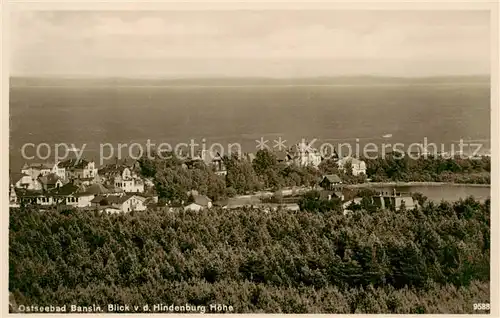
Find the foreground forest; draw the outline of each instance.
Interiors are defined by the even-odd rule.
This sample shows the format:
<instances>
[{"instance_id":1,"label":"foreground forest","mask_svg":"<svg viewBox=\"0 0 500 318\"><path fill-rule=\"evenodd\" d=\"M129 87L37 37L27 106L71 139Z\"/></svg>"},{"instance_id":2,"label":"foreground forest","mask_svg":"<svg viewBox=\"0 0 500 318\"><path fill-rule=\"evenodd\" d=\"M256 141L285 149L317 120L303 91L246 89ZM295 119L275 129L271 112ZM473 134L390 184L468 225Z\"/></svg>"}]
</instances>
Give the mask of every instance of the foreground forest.
<instances>
[{"instance_id":1,"label":"foreground forest","mask_svg":"<svg viewBox=\"0 0 500 318\"><path fill-rule=\"evenodd\" d=\"M482 203L469 198L453 203L443 202L439 204L425 202L421 208L396 212L377 210L354 212L346 216L334 211L324 213L279 211L268 213L254 209L229 210L213 209L204 212L180 211L170 213L149 211L118 215L84 213L72 210L62 212L50 211L41 212L31 208L10 210L9 289L18 304L31 305L69 304L105 306L109 303L137 305L164 303L202 305L218 303L234 306L235 312L336 313L473 313L473 303L489 303L490 257L490 201Z\"/></svg>"}]
</instances>

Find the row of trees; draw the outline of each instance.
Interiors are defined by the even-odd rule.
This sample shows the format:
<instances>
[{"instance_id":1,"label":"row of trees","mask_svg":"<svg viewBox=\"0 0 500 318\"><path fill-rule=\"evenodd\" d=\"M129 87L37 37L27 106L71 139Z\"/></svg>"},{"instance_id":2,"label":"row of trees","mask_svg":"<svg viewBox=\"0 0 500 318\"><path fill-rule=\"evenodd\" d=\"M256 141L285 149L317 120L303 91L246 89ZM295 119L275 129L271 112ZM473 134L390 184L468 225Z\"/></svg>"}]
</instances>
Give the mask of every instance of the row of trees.
<instances>
[{"instance_id":1,"label":"row of trees","mask_svg":"<svg viewBox=\"0 0 500 318\"><path fill-rule=\"evenodd\" d=\"M413 159L407 156L400 158L394 155L388 155L384 158L370 159L364 159L367 165L367 174L374 182L393 181L411 181L444 182L467 183L490 184L491 158L486 156L474 159L458 158L426 157L422 156L417 159Z\"/></svg>"},{"instance_id":2,"label":"row of trees","mask_svg":"<svg viewBox=\"0 0 500 318\"><path fill-rule=\"evenodd\" d=\"M27 209L10 210L9 253L9 290L14 293L17 303L38 305L60 303L88 305L121 302L132 304L167 302L207 305L213 301L233 305L238 312L428 312L472 312L472 303L489 303L490 255L490 201L482 203L470 198L453 203L444 202L437 204L428 201L420 208L396 213L378 210L368 213L361 210L345 216L339 211L332 210L321 213L302 211L294 213L281 210L268 214L256 209L227 210L213 209L199 213L188 211L165 213L150 211L118 215L94 214L70 210L60 213L53 211L43 212Z\"/></svg>"}]
</instances>

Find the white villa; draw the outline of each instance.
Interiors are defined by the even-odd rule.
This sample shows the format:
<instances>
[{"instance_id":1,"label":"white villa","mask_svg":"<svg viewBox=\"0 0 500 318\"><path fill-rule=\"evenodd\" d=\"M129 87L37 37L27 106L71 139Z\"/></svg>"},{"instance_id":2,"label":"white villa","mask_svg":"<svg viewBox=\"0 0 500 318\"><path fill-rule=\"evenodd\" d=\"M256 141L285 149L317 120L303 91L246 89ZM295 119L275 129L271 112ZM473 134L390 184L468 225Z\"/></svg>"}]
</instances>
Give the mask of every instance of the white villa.
<instances>
[{"instance_id":1,"label":"white villa","mask_svg":"<svg viewBox=\"0 0 500 318\"><path fill-rule=\"evenodd\" d=\"M109 213L121 212L142 211L146 210L147 208L146 204L147 198L140 196L132 194L114 194L112 195L96 196L91 202L92 205L102 211Z\"/></svg>"},{"instance_id":2,"label":"white villa","mask_svg":"<svg viewBox=\"0 0 500 318\"><path fill-rule=\"evenodd\" d=\"M25 163L21 169L21 173L31 177L34 180L41 176L45 176L52 173L56 175L63 180L67 179L66 178L66 172L64 166L61 165L61 163L31 163L29 164Z\"/></svg>"},{"instance_id":3,"label":"white villa","mask_svg":"<svg viewBox=\"0 0 500 318\"><path fill-rule=\"evenodd\" d=\"M117 188L129 193L143 193L145 190L145 184L144 180L137 175L132 169L124 165L112 164L102 168L99 172L107 183Z\"/></svg>"},{"instance_id":4,"label":"white villa","mask_svg":"<svg viewBox=\"0 0 500 318\"><path fill-rule=\"evenodd\" d=\"M352 167L352 174L355 176L362 174L366 174L366 163L363 161L353 157L345 157L337 161L337 166L338 164L339 169L345 172L345 168L348 163L350 163Z\"/></svg>"},{"instance_id":5,"label":"white villa","mask_svg":"<svg viewBox=\"0 0 500 318\"><path fill-rule=\"evenodd\" d=\"M301 142L294 146L290 149L289 154L292 159L291 159L296 165L301 166L307 166L318 167L322 161L322 157L319 151L311 146L308 142Z\"/></svg>"},{"instance_id":6,"label":"white villa","mask_svg":"<svg viewBox=\"0 0 500 318\"><path fill-rule=\"evenodd\" d=\"M65 161L58 164L66 170L66 180L77 179L87 179L94 178L98 175L98 170L94 161L88 161L84 159L79 160L73 159L69 159Z\"/></svg>"}]
</instances>

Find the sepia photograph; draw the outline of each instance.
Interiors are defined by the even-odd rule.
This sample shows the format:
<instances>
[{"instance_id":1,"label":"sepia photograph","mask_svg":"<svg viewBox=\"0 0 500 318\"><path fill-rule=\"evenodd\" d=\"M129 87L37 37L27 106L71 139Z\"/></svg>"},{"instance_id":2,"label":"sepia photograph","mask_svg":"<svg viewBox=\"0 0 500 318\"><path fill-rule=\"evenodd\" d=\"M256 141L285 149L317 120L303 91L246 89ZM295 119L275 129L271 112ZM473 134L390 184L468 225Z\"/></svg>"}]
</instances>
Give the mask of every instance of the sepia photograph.
<instances>
[{"instance_id":1,"label":"sepia photograph","mask_svg":"<svg viewBox=\"0 0 500 318\"><path fill-rule=\"evenodd\" d=\"M115 314L257 313L318 314L491 314L491 202L499 198L492 191L492 151L499 136L492 136L492 113L499 114L492 102L492 68L498 58L494 9L436 8L429 2L425 10L401 5L393 9L373 6L327 7L226 7L178 9L112 9L29 6L8 8L8 27L2 31L8 45L8 208L8 313Z\"/></svg>"}]
</instances>

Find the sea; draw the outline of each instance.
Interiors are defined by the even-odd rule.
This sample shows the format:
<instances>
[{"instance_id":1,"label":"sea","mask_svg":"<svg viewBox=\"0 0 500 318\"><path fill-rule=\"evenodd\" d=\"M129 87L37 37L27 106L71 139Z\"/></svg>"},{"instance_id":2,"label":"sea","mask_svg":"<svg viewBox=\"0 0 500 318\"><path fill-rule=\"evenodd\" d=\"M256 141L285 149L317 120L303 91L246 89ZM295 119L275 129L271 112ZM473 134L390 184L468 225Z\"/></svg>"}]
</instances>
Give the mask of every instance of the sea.
<instances>
[{"instance_id":1,"label":"sea","mask_svg":"<svg viewBox=\"0 0 500 318\"><path fill-rule=\"evenodd\" d=\"M487 199L491 198L491 189L489 185L473 185L461 184L463 185L455 184L453 185L447 184L441 185L419 185L405 186L389 187L385 186L375 187L371 189L378 191L391 193L395 190L402 193L420 193L427 197L428 200L437 203L444 201L452 202L472 196L476 200L483 202Z\"/></svg>"},{"instance_id":2,"label":"sea","mask_svg":"<svg viewBox=\"0 0 500 318\"><path fill-rule=\"evenodd\" d=\"M414 143L434 143L448 147L459 143L461 139L468 143L481 144L480 153L487 154L490 149L490 88L488 83L457 83L425 84L413 85L386 84L382 85L269 85L213 86L81 86L75 87L29 86L10 87L10 168L15 171L35 153L34 149L43 143L48 145L39 148L42 155L31 161L54 161L55 145L63 143L83 151L83 157L103 163L118 155L118 145L122 144L120 156L138 155L139 147L127 148L133 143L144 145L165 143L173 147L180 144L197 144L196 149L214 149L228 152L230 144L240 145L242 152L256 152L261 145L277 150L303 140L311 142L314 148L327 144L337 148L342 144L349 144L352 151L369 143L378 145L402 143L407 147ZM21 153L24 145L26 154Z\"/></svg>"}]
</instances>

